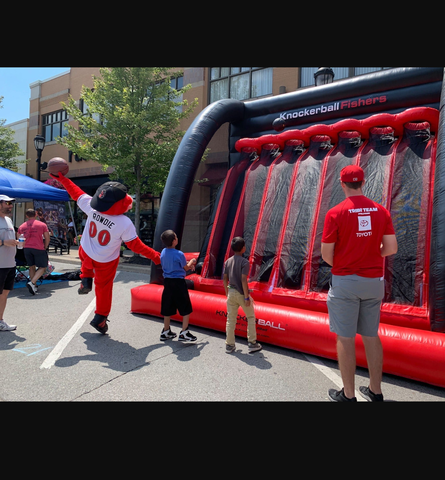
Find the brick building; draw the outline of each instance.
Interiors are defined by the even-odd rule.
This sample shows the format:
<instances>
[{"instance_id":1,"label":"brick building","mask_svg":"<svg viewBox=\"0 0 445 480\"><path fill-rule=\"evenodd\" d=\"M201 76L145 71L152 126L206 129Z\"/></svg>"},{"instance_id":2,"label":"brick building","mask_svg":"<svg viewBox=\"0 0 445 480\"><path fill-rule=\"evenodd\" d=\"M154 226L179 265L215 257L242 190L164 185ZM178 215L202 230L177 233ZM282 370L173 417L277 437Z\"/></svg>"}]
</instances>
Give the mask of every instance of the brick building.
<instances>
[{"instance_id":1,"label":"brick building","mask_svg":"<svg viewBox=\"0 0 445 480\"><path fill-rule=\"evenodd\" d=\"M45 137L45 147L42 154L42 163L56 156L64 157L70 164L69 178L88 193L93 194L98 187L107 180L109 171L103 171L102 166L93 161L80 159L56 142L55 137L65 135L65 124L70 121L59 102L67 102L70 95L78 102L82 85L93 87L93 75L100 75L100 67L72 67L69 71L43 81L38 80L30 85L30 105L27 144L28 159L27 174L39 179L33 138L39 133ZM181 129L187 130L198 113L211 103L223 98L234 98L245 101L266 96L278 95L314 84L314 74L318 68L310 67L176 67L183 72L182 84L191 84L192 88L183 95L190 102L197 98L199 103L190 117L181 121ZM199 250L206 231L208 219L216 192L227 171L228 147L228 123L220 128L208 145L209 153L197 171L196 182L191 195L186 217L182 247L183 251L195 251ZM160 201L147 194L142 206L142 214L147 221L141 221L141 229L148 229L145 233L141 232L141 238L149 244L153 228L149 225L155 216ZM382 69L388 67L334 67L335 76L334 80ZM49 178L46 172L42 171L39 178L43 181Z\"/></svg>"}]
</instances>

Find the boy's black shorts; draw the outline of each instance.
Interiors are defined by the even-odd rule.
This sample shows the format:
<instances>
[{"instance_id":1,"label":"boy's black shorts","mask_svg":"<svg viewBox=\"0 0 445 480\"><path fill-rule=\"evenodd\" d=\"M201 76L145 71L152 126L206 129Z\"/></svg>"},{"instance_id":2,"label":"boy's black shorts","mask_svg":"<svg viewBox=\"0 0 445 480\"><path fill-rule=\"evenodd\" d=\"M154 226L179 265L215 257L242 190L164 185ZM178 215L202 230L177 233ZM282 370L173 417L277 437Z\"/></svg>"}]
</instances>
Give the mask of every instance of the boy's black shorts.
<instances>
[{"instance_id":1,"label":"boy's black shorts","mask_svg":"<svg viewBox=\"0 0 445 480\"><path fill-rule=\"evenodd\" d=\"M185 279L181 278L164 278L164 288L161 303L161 316L174 316L178 311L181 316L189 315L193 311Z\"/></svg>"}]
</instances>

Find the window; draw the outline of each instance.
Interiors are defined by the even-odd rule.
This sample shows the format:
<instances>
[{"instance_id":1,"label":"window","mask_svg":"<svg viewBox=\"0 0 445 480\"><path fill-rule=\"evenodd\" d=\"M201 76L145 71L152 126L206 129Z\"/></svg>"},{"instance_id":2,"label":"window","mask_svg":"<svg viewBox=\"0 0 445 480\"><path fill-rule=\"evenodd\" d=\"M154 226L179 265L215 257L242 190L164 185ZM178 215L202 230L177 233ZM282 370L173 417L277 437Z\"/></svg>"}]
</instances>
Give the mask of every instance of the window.
<instances>
[{"instance_id":1,"label":"window","mask_svg":"<svg viewBox=\"0 0 445 480\"><path fill-rule=\"evenodd\" d=\"M214 102L221 99L230 98L241 100L245 100L272 94L272 83L273 67L210 67L210 103Z\"/></svg>"},{"instance_id":2,"label":"window","mask_svg":"<svg viewBox=\"0 0 445 480\"><path fill-rule=\"evenodd\" d=\"M170 82L170 86L172 89L179 90L184 87L183 86L183 75L176 78L172 78ZM174 97L170 94L169 97L172 101L178 102L182 102L183 100L183 94ZM182 113L182 106L180 105L175 107L176 110L180 113Z\"/></svg>"},{"instance_id":3,"label":"window","mask_svg":"<svg viewBox=\"0 0 445 480\"><path fill-rule=\"evenodd\" d=\"M170 84L171 88L178 90L182 88L183 88L183 75L176 78L172 78Z\"/></svg>"},{"instance_id":4,"label":"window","mask_svg":"<svg viewBox=\"0 0 445 480\"><path fill-rule=\"evenodd\" d=\"M83 99L80 99L79 102L79 109L82 111L83 115L89 114L88 106L87 105ZM90 114L91 116L97 123L102 124L101 121L101 115L97 113L92 113L94 114Z\"/></svg>"},{"instance_id":5,"label":"window","mask_svg":"<svg viewBox=\"0 0 445 480\"><path fill-rule=\"evenodd\" d=\"M165 79L155 82L147 88L146 97L143 102L144 107L146 107L150 101L154 100L153 93L153 89L165 83ZM170 79L170 88L178 91L183 88L184 84L184 79L183 75ZM166 97L159 98L164 101L166 98L171 101L176 102L183 102L183 94L175 95L170 91ZM175 109L180 113L182 113L182 105L175 106Z\"/></svg>"},{"instance_id":6,"label":"window","mask_svg":"<svg viewBox=\"0 0 445 480\"><path fill-rule=\"evenodd\" d=\"M42 115L42 134L45 138L45 143L55 141L57 137L63 137L67 135L67 126L68 122L67 111L62 110L48 114Z\"/></svg>"},{"instance_id":7,"label":"window","mask_svg":"<svg viewBox=\"0 0 445 480\"><path fill-rule=\"evenodd\" d=\"M364 74L382 70L383 69L392 68L390 67L331 67L335 74L334 81L339 80L345 78L352 77ZM302 67L300 71L300 87L312 86L315 85L314 76L315 73L318 69L318 67Z\"/></svg>"}]
</instances>

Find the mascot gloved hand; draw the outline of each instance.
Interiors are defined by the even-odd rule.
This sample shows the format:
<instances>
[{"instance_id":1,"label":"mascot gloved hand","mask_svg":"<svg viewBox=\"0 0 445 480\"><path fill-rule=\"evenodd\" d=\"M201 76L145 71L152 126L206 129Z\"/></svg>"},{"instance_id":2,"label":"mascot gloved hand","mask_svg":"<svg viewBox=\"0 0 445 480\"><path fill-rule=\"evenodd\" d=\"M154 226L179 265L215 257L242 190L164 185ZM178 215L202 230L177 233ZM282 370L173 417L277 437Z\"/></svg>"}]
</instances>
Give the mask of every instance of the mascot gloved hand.
<instances>
[{"instance_id":1,"label":"mascot gloved hand","mask_svg":"<svg viewBox=\"0 0 445 480\"><path fill-rule=\"evenodd\" d=\"M87 294L92 290L93 278L94 280L96 297L96 307L94 319L89 323L101 333L105 334L108 329L107 323L112 303L112 291L114 279L119 262L120 250L122 242L134 252L142 255L153 261L156 265L160 264L160 253L145 245L138 237L133 223L124 213L131 209L133 200L127 193L127 188L121 183L110 181L105 183L99 187L93 197L87 194L70 180L59 172L57 176L50 174L63 185L73 200L77 202L78 206L87 216L87 221L83 232L79 249L79 257L81 261L81 283L78 294Z\"/></svg>"}]
</instances>

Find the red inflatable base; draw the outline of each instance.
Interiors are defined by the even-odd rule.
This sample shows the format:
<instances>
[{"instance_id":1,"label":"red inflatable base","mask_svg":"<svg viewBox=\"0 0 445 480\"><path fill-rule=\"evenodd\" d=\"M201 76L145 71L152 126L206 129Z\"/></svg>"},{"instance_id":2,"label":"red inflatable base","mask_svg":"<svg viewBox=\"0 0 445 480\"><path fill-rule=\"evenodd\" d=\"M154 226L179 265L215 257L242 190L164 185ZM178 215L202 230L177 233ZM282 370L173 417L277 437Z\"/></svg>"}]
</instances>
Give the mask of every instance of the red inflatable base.
<instances>
[{"instance_id":1,"label":"red inflatable base","mask_svg":"<svg viewBox=\"0 0 445 480\"><path fill-rule=\"evenodd\" d=\"M383 345L384 357L383 372L392 374L438 386L445 387L445 334L386 324L380 324L379 333ZM326 313L270 304L255 302L255 309L257 321L257 337L259 341L336 360L336 336L329 329L328 315ZM226 325L226 297L216 294L189 290L193 311L190 317L191 324L224 332ZM131 289L131 312L159 316L163 286L152 284L148 284ZM364 347L359 334L356 339L357 365L367 368ZM246 338L247 322L240 308L235 334ZM180 320L182 318L178 315L172 319Z\"/></svg>"}]
</instances>

